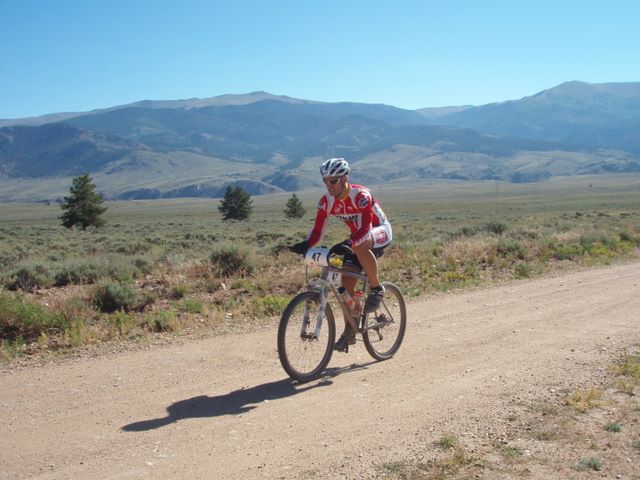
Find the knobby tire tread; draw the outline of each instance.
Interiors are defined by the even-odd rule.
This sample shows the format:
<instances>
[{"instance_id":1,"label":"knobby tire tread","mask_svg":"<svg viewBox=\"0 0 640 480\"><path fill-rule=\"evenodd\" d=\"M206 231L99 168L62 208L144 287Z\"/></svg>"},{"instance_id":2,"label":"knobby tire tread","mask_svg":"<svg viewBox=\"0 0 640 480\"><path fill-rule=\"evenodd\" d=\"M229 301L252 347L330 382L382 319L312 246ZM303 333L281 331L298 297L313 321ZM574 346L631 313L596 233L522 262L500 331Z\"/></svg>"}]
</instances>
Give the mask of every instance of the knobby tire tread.
<instances>
[{"instance_id":1,"label":"knobby tire tread","mask_svg":"<svg viewBox=\"0 0 640 480\"><path fill-rule=\"evenodd\" d=\"M394 301L398 301L401 314L399 319L394 319L399 322L399 331L393 346L387 351L382 353L377 351L369 336L370 332L368 331L363 332L363 341L368 352L374 359L382 361L389 359L397 352L401 345L405 334L407 318L406 305L401 290L394 284L390 282L381 282L385 290L385 301L390 302L393 295Z\"/></svg>"},{"instance_id":2,"label":"knobby tire tread","mask_svg":"<svg viewBox=\"0 0 640 480\"><path fill-rule=\"evenodd\" d=\"M302 383L310 381L319 377L330 361L333 351L333 344L335 340L335 322L331 308L328 302L325 311L325 315L323 329L328 329L326 350L321 360L318 364L311 372L303 373L296 370L287 357L286 348L286 339L287 327L293 313L301 302L312 300L316 305L320 305L320 293L312 291L307 291L297 295L289 302L282 315L279 326L278 333L278 353L281 364L283 368L289 377Z\"/></svg>"}]
</instances>

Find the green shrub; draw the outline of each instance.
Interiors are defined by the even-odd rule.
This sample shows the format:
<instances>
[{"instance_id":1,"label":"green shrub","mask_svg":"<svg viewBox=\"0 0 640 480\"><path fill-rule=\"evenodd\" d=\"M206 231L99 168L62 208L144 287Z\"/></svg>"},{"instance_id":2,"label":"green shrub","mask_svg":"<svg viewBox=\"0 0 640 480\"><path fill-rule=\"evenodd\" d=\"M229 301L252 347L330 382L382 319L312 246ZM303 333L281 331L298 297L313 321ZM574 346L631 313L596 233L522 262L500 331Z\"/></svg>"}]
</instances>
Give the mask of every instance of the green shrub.
<instances>
[{"instance_id":1,"label":"green shrub","mask_svg":"<svg viewBox=\"0 0 640 480\"><path fill-rule=\"evenodd\" d=\"M615 251L627 254L633 251L634 247L634 243L630 241L622 240L621 241L616 243L615 246Z\"/></svg>"},{"instance_id":2,"label":"green shrub","mask_svg":"<svg viewBox=\"0 0 640 480\"><path fill-rule=\"evenodd\" d=\"M273 316L280 315L288 303L291 298L282 296L269 294L262 297L253 298L252 303L253 311L255 315Z\"/></svg>"},{"instance_id":3,"label":"green shrub","mask_svg":"<svg viewBox=\"0 0 640 480\"><path fill-rule=\"evenodd\" d=\"M583 247L587 247L599 244L602 245L610 245L610 239L605 233L601 232L586 232L580 235L579 242Z\"/></svg>"},{"instance_id":4,"label":"green shrub","mask_svg":"<svg viewBox=\"0 0 640 480\"><path fill-rule=\"evenodd\" d=\"M475 235L478 231L478 227L461 227L459 231L455 236L471 236Z\"/></svg>"},{"instance_id":5,"label":"green shrub","mask_svg":"<svg viewBox=\"0 0 640 480\"><path fill-rule=\"evenodd\" d=\"M153 263L149 260L143 257L139 257L134 259L133 264L138 271L143 275L149 275L153 270Z\"/></svg>"},{"instance_id":6,"label":"green shrub","mask_svg":"<svg viewBox=\"0 0 640 480\"><path fill-rule=\"evenodd\" d=\"M141 296L138 297L138 309L141 311L145 309L149 306L154 304L158 298L158 294L154 291L144 291Z\"/></svg>"},{"instance_id":7,"label":"green shrub","mask_svg":"<svg viewBox=\"0 0 640 480\"><path fill-rule=\"evenodd\" d=\"M256 290L254 286L251 282L251 281L245 278L240 278L233 280L229 286L232 289L241 290L245 290L250 292Z\"/></svg>"},{"instance_id":8,"label":"green shrub","mask_svg":"<svg viewBox=\"0 0 640 480\"><path fill-rule=\"evenodd\" d=\"M609 423L605 425L604 429L610 432L617 433L621 432L622 428L620 424L616 422L609 422Z\"/></svg>"},{"instance_id":9,"label":"green shrub","mask_svg":"<svg viewBox=\"0 0 640 480\"><path fill-rule=\"evenodd\" d=\"M9 361L16 357L20 356L24 353L25 345L24 339L20 337L14 340L8 340L0 339L0 361Z\"/></svg>"},{"instance_id":10,"label":"green shrub","mask_svg":"<svg viewBox=\"0 0 640 480\"><path fill-rule=\"evenodd\" d=\"M592 257L610 257L613 253L610 246L602 244L593 244L585 247L585 252Z\"/></svg>"},{"instance_id":11,"label":"green shrub","mask_svg":"<svg viewBox=\"0 0 640 480\"><path fill-rule=\"evenodd\" d=\"M137 269L134 262L124 259L107 258L97 259L75 260L63 265L58 271L55 277L55 286L65 286L71 284L92 284L97 283L101 280L111 280L119 282L127 282L132 280L136 275Z\"/></svg>"},{"instance_id":12,"label":"green shrub","mask_svg":"<svg viewBox=\"0 0 640 480\"><path fill-rule=\"evenodd\" d=\"M436 442L436 445L444 450L452 449L458 446L459 442L456 436L450 433L447 433Z\"/></svg>"},{"instance_id":13,"label":"green shrub","mask_svg":"<svg viewBox=\"0 0 640 480\"><path fill-rule=\"evenodd\" d=\"M441 274L441 278L443 282L450 284L457 284L464 283L473 279L467 273L458 271L446 271Z\"/></svg>"},{"instance_id":14,"label":"green shrub","mask_svg":"<svg viewBox=\"0 0 640 480\"><path fill-rule=\"evenodd\" d=\"M7 289L12 290L23 290L28 292L32 292L39 288L50 288L54 283L53 276L50 270L46 265L38 263L34 263L21 266L9 274L9 278L6 284Z\"/></svg>"},{"instance_id":15,"label":"green shrub","mask_svg":"<svg viewBox=\"0 0 640 480\"><path fill-rule=\"evenodd\" d=\"M71 284L92 284L98 282L100 279L109 277L109 270L106 264L102 263L76 261L63 266L57 273L55 277L55 286L65 286Z\"/></svg>"},{"instance_id":16,"label":"green shrub","mask_svg":"<svg viewBox=\"0 0 640 480\"><path fill-rule=\"evenodd\" d=\"M121 336L125 336L129 334L134 328L136 324L136 318L134 312L126 312L119 310L108 316L108 323L112 330L118 333L117 334Z\"/></svg>"},{"instance_id":17,"label":"green shrub","mask_svg":"<svg viewBox=\"0 0 640 480\"><path fill-rule=\"evenodd\" d=\"M510 459L514 459L522 456L522 450L516 446L501 444L499 448L501 454L506 457Z\"/></svg>"},{"instance_id":18,"label":"green shrub","mask_svg":"<svg viewBox=\"0 0 640 480\"><path fill-rule=\"evenodd\" d=\"M527 258L528 251L526 245L521 241L516 239L510 238L501 238L498 243L497 248L497 254L505 258L514 257L517 259L523 260Z\"/></svg>"},{"instance_id":19,"label":"green shrub","mask_svg":"<svg viewBox=\"0 0 640 480\"><path fill-rule=\"evenodd\" d=\"M55 311L57 314L61 316L69 323L78 319L84 320L90 318L93 314L92 308L81 296L73 296L63 300L56 306Z\"/></svg>"},{"instance_id":20,"label":"green shrub","mask_svg":"<svg viewBox=\"0 0 640 480\"><path fill-rule=\"evenodd\" d=\"M136 276L137 270L134 266L130 260L125 258L116 260L112 259L106 259L109 263L109 278L114 281L122 283L131 282Z\"/></svg>"},{"instance_id":21,"label":"green shrub","mask_svg":"<svg viewBox=\"0 0 640 480\"><path fill-rule=\"evenodd\" d=\"M111 313L118 310L129 311L137 307L137 294L133 287L126 284L119 284L107 283L97 286L94 292L93 299L95 305L103 312Z\"/></svg>"},{"instance_id":22,"label":"green shrub","mask_svg":"<svg viewBox=\"0 0 640 480\"><path fill-rule=\"evenodd\" d=\"M194 298L186 298L182 304L182 310L188 313L197 314L202 313L204 309L204 305L202 301L198 299Z\"/></svg>"},{"instance_id":23,"label":"green shrub","mask_svg":"<svg viewBox=\"0 0 640 480\"><path fill-rule=\"evenodd\" d=\"M32 301L28 301L19 296L14 296L7 292L0 291L0 338L10 340L14 340L21 338L27 341L32 341L38 338L41 334L53 331L63 331L67 327L67 323L64 317L54 314L41 305Z\"/></svg>"},{"instance_id":24,"label":"green shrub","mask_svg":"<svg viewBox=\"0 0 640 480\"><path fill-rule=\"evenodd\" d=\"M532 268L530 263L526 262L521 262L517 264L516 265L514 270L516 277L521 278L528 278L531 276L532 272Z\"/></svg>"},{"instance_id":25,"label":"green shrub","mask_svg":"<svg viewBox=\"0 0 640 480\"><path fill-rule=\"evenodd\" d=\"M286 242L281 240L271 246L270 251L273 255L278 255L289 251L288 245L290 245Z\"/></svg>"},{"instance_id":26,"label":"green shrub","mask_svg":"<svg viewBox=\"0 0 640 480\"><path fill-rule=\"evenodd\" d=\"M250 274L254 270L247 252L235 246L231 246L229 247L224 247L212 252L210 258L214 271L219 275L225 277L231 276L237 274Z\"/></svg>"},{"instance_id":27,"label":"green shrub","mask_svg":"<svg viewBox=\"0 0 640 480\"><path fill-rule=\"evenodd\" d=\"M507 226L503 223L499 222L491 222L487 224L486 224L484 229L488 232L496 235L500 235L506 231L507 230Z\"/></svg>"},{"instance_id":28,"label":"green shrub","mask_svg":"<svg viewBox=\"0 0 640 480\"><path fill-rule=\"evenodd\" d=\"M552 253L552 257L558 260L573 260L584 255L584 250L581 245L569 245L561 244L556 246Z\"/></svg>"},{"instance_id":29,"label":"green shrub","mask_svg":"<svg viewBox=\"0 0 640 480\"><path fill-rule=\"evenodd\" d=\"M281 233L277 232L265 232L261 231L256 233L255 238L256 243L261 246L264 246L269 243L283 238L285 235Z\"/></svg>"},{"instance_id":30,"label":"green shrub","mask_svg":"<svg viewBox=\"0 0 640 480\"><path fill-rule=\"evenodd\" d=\"M636 354L625 354L619 364L614 368L614 372L618 375L628 376L635 380L640 385L640 353Z\"/></svg>"},{"instance_id":31,"label":"green shrub","mask_svg":"<svg viewBox=\"0 0 640 480\"><path fill-rule=\"evenodd\" d=\"M145 323L148 329L155 332L159 332L180 331L180 323L174 310L160 310L158 311L151 312L145 316Z\"/></svg>"},{"instance_id":32,"label":"green shrub","mask_svg":"<svg viewBox=\"0 0 640 480\"><path fill-rule=\"evenodd\" d=\"M170 295L172 299L178 300L183 298L188 293L189 287L186 285L180 284L182 285L176 285L171 288L171 290Z\"/></svg>"},{"instance_id":33,"label":"green shrub","mask_svg":"<svg viewBox=\"0 0 640 480\"><path fill-rule=\"evenodd\" d=\"M5 271L14 266L19 260L13 253L0 251L0 270Z\"/></svg>"},{"instance_id":34,"label":"green shrub","mask_svg":"<svg viewBox=\"0 0 640 480\"><path fill-rule=\"evenodd\" d=\"M633 243L634 239L632 234L630 232L626 231L623 231L619 232L619 239L624 242L629 242Z\"/></svg>"},{"instance_id":35,"label":"green shrub","mask_svg":"<svg viewBox=\"0 0 640 480\"><path fill-rule=\"evenodd\" d=\"M600 471L602 467L601 461L594 457L589 457L587 458L583 458L574 468L580 471L589 470Z\"/></svg>"},{"instance_id":36,"label":"green shrub","mask_svg":"<svg viewBox=\"0 0 640 480\"><path fill-rule=\"evenodd\" d=\"M146 242L140 241L134 241L126 240L122 244L114 246L113 251L121 254L128 255L143 253L147 251L149 247Z\"/></svg>"},{"instance_id":37,"label":"green shrub","mask_svg":"<svg viewBox=\"0 0 640 480\"><path fill-rule=\"evenodd\" d=\"M514 238L533 240L540 238L540 234L538 231L524 228L520 228L510 232L509 235Z\"/></svg>"}]
</instances>

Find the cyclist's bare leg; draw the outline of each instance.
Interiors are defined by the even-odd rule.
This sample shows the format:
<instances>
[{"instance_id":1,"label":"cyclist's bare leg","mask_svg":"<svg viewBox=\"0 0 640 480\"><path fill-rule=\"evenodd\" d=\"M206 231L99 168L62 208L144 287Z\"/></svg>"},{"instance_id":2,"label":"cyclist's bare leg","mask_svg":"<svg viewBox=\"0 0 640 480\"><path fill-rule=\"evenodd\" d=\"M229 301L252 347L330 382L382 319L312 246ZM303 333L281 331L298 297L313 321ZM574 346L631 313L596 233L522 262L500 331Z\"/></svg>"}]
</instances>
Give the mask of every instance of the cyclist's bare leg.
<instances>
[{"instance_id":1,"label":"cyclist's bare leg","mask_svg":"<svg viewBox=\"0 0 640 480\"><path fill-rule=\"evenodd\" d=\"M358 279L353 277L351 277L344 275L342 278L342 285L344 286L351 296L353 296L355 292L355 287L357 283ZM358 273L358 269L350 265L346 265L342 268L346 271Z\"/></svg>"},{"instance_id":2,"label":"cyclist's bare leg","mask_svg":"<svg viewBox=\"0 0 640 480\"><path fill-rule=\"evenodd\" d=\"M352 297L355 295L355 287L357 283L358 279L344 275L342 278L342 284L348 292ZM357 273L358 269L350 265L345 265L343 270ZM346 313L343 315L345 326L346 330L349 324L349 323L347 314Z\"/></svg>"},{"instance_id":3,"label":"cyclist's bare leg","mask_svg":"<svg viewBox=\"0 0 640 480\"><path fill-rule=\"evenodd\" d=\"M378 277L378 270L377 259L371 250L373 246L373 241L369 239L352 248L357 257L359 262L368 278L370 287L374 288L379 286L380 284Z\"/></svg>"},{"instance_id":4,"label":"cyclist's bare leg","mask_svg":"<svg viewBox=\"0 0 640 480\"><path fill-rule=\"evenodd\" d=\"M373 287L379 286L379 282L377 274L377 260L371 250L373 246L373 241L369 239L352 249L357 257L359 262L368 278L369 284ZM345 314L345 329L343 334L333 347L337 350L348 352L348 345L355 343L355 333L357 325L351 325L349 321L350 315ZM357 283L357 279L346 276L342 276L342 284L352 297L355 293L355 287ZM353 271L357 270L349 266L343 268Z\"/></svg>"},{"instance_id":5,"label":"cyclist's bare leg","mask_svg":"<svg viewBox=\"0 0 640 480\"><path fill-rule=\"evenodd\" d=\"M357 247L353 248L364 271L368 278L370 287L370 292L366 299L364 306L364 312L368 314L377 310L382 300L384 293L380 284L378 276L377 260L371 249L374 243L372 237L362 243Z\"/></svg>"}]
</instances>

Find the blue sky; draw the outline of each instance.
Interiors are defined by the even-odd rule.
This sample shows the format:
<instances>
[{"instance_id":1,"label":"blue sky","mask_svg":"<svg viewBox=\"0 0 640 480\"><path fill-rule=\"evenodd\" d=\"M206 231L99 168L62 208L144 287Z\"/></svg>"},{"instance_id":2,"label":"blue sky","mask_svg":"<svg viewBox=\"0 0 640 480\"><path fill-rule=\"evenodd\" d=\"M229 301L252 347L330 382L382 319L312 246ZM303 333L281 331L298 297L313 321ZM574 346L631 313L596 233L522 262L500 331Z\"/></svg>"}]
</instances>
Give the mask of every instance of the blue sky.
<instances>
[{"instance_id":1,"label":"blue sky","mask_svg":"<svg viewBox=\"0 0 640 480\"><path fill-rule=\"evenodd\" d=\"M258 90L312 100L383 103L409 109L453 105L477 105L524 97L573 79L595 83L640 81L640 1L532 1L324 0L270 1L120 0L100 1L0 0L0 118L16 118L66 111L84 111L149 99L205 98L230 93L245 93Z\"/></svg>"}]
</instances>

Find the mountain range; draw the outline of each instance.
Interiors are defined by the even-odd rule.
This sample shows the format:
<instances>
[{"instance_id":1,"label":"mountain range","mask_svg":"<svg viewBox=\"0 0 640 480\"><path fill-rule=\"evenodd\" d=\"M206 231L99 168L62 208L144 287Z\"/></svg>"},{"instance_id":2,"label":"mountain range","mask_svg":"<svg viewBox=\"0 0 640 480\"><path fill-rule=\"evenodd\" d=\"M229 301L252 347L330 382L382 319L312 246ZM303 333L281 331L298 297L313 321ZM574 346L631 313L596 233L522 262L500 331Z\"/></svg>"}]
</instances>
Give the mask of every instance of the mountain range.
<instances>
[{"instance_id":1,"label":"mountain range","mask_svg":"<svg viewBox=\"0 0 640 480\"><path fill-rule=\"evenodd\" d=\"M59 199L67 193L72 177L88 171L103 194L109 199L127 199L196 196L220 197L229 183L239 184L253 194L296 190L321 185L317 168L324 157L344 156L353 164L353 182L413 182L425 179L500 180L515 182L541 181L552 176L617 172L640 171L640 82L596 84L568 82L526 98L485 105L406 110L386 105L343 102L327 103L256 92L243 95L226 95L205 99L145 101L90 112L60 113L27 119L0 120L0 201L39 201Z\"/></svg>"}]
</instances>

